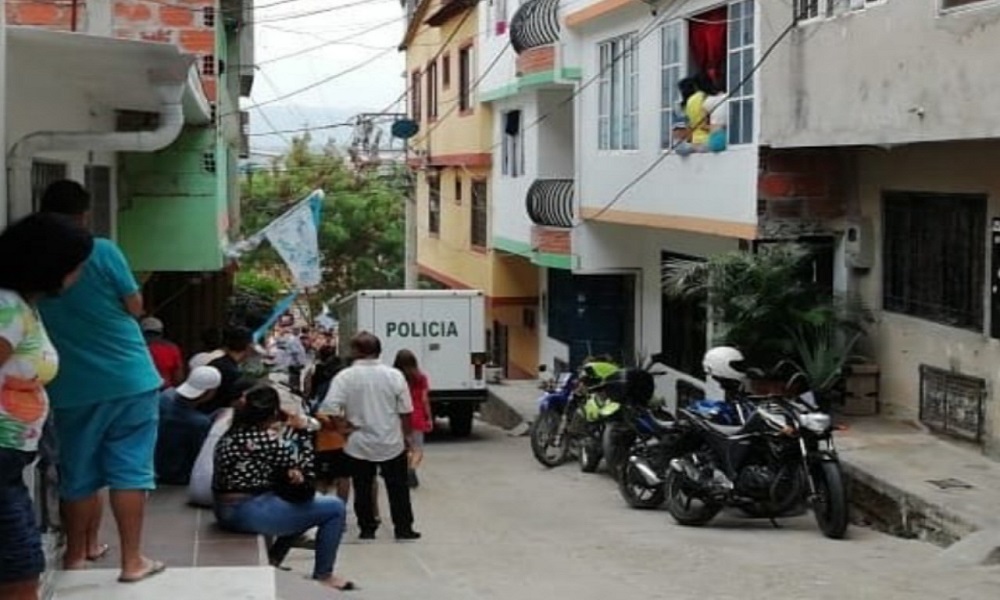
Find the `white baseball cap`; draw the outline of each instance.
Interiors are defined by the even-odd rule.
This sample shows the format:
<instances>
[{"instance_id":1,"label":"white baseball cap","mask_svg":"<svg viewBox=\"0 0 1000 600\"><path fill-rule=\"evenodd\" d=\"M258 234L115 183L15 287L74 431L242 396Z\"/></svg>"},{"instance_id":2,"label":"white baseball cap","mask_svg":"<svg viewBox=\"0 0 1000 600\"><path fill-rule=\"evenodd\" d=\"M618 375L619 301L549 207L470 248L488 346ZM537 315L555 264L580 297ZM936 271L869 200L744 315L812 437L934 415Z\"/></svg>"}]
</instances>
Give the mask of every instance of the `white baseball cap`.
<instances>
[{"instance_id":1,"label":"white baseball cap","mask_svg":"<svg viewBox=\"0 0 1000 600\"><path fill-rule=\"evenodd\" d=\"M182 396L188 399L197 399L205 393L211 390L217 389L221 384L221 374L219 370L214 367L206 366L200 366L192 370L186 381L177 388L177 393Z\"/></svg>"},{"instance_id":2,"label":"white baseball cap","mask_svg":"<svg viewBox=\"0 0 1000 600\"><path fill-rule=\"evenodd\" d=\"M141 330L144 332L163 333L164 329L164 325L162 321L155 317L146 317L140 321Z\"/></svg>"}]
</instances>

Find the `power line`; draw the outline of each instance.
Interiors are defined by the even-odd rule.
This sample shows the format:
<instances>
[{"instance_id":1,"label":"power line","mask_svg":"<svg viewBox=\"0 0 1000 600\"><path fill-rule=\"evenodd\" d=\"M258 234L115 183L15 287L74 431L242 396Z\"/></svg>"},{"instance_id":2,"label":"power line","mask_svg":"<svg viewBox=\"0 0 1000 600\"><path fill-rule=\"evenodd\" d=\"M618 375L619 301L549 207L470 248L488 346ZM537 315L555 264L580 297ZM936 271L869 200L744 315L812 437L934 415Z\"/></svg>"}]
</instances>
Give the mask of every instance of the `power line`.
<instances>
[{"instance_id":1,"label":"power line","mask_svg":"<svg viewBox=\"0 0 1000 600\"><path fill-rule=\"evenodd\" d=\"M738 92L748 83L781 42L795 29L798 23L798 19L793 17L793 20L769 46L762 55L760 59L735 87L725 95L722 101L713 107L692 129L695 130L709 122L711 114ZM667 151L662 153L649 165L628 183L606 204L596 213L587 219L587 221L597 220L609 210L631 189L647 176L670 155L674 153L676 146L671 146ZM575 228L582 225L584 220L573 227Z\"/></svg>"},{"instance_id":2,"label":"power line","mask_svg":"<svg viewBox=\"0 0 1000 600\"><path fill-rule=\"evenodd\" d=\"M303 55L328 46L345 42L375 31L383 27L399 22L399 18L385 21L363 30L334 40L328 40L321 44L301 49L291 53L262 61L258 61L257 65L261 66ZM380 50L395 49L395 47L381 47Z\"/></svg>"},{"instance_id":3,"label":"power line","mask_svg":"<svg viewBox=\"0 0 1000 600\"><path fill-rule=\"evenodd\" d=\"M303 13L284 15L255 19L247 24L262 24L292 20L294 20L307 17L361 6L371 4L380 4L388 2L390 0L356 0L355 2L302 12Z\"/></svg>"}]
</instances>

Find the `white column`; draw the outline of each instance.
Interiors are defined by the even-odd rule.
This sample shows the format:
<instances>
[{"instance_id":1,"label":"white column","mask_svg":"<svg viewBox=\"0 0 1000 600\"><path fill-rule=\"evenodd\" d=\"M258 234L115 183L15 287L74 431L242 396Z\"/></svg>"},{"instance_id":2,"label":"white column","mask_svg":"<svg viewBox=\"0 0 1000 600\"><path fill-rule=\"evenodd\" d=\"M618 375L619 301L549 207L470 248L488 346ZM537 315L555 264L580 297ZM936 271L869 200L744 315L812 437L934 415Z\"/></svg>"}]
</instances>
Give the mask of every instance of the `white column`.
<instances>
[{"instance_id":1,"label":"white column","mask_svg":"<svg viewBox=\"0 0 1000 600\"><path fill-rule=\"evenodd\" d=\"M6 38L5 6L0 1L0 149L2 149L2 156L3 168L0 168L0 227L5 226L7 221L8 207L7 168L6 156L8 147L5 128L6 122L6 57L7 53Z\"/></svg>"}]
</instances>

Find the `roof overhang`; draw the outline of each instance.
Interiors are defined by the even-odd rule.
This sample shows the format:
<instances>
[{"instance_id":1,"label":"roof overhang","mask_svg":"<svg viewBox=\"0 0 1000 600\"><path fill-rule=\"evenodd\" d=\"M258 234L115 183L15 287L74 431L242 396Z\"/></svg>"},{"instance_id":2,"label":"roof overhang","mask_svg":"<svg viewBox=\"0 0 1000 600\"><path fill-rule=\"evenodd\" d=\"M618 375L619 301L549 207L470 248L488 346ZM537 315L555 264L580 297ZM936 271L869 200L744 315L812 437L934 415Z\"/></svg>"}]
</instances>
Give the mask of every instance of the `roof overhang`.
<instances>
[{"instance_id":1,"label":"roof overhang","mask_svg":"<svg viewBox=\"0 0 1000 600\"><path fill-rule=\"evenodd\" d=\"M439 27L461 14L466 10L476 5L479 0L443 0L438 10L425 20L426 24L433 27Z\"/></svg>"},{"instance_id":2,"label":"roof overhang","mask_svg":"<svg viewBox=\"0 0 1000 600\"><path fill-rule=\"evenodd\" d=\"M53 31L30 27L7 26L7 58L9 65L23 61L34 72L57 81L62 85L76 88L95 103L116 110L158 112L162 99L155 87L175 85L184 87L183 104L186 122L193 125L203 125L211 122L211 109L202 87L194 56L182 53L174 44L121 39L77 33Z\"/></svg>"}]
</instances>

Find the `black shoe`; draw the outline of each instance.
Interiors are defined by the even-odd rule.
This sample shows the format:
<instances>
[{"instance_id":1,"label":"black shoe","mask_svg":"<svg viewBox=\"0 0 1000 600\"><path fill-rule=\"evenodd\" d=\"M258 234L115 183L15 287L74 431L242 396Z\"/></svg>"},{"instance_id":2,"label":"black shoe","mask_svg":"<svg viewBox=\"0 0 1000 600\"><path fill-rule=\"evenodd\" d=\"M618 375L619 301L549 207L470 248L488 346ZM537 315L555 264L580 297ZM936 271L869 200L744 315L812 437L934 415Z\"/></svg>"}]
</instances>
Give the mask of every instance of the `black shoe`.
<instances>
[{"instance_id":1,"label":"black shoe","mask_svg":"<svg viewBox=\"0 0 1000 600\"><path fill-rule=\"evenodd\" d=\"M372 540L376 539L376 534L375 530L362 530L359 535L359 540Z\"/></svg>"},{"instance_id":2,"label":"black shoe","mask_svg":"<svg viewBox=\"0 0 1000 600\"><path fill-rule=\"evenodd\" d=\"M408 486L412 489L419 487L419 480L416 472L413 468L408 471Z\"/></svg>"},{"instance_id":3,"label":"black shoe","mask_svg":"<svg viewBox=\"0 0 1000 600\"><path fill-rule=\"evenodd\" d=\"M411 529L407 531L396 532L395 539L401 541L408 541L417 540L421 538L421 533L415 531Z\"/></svg>"}]
</instances>

